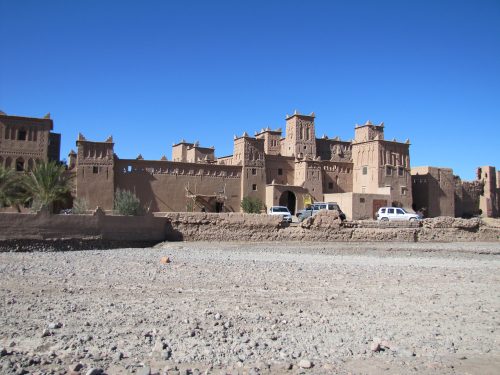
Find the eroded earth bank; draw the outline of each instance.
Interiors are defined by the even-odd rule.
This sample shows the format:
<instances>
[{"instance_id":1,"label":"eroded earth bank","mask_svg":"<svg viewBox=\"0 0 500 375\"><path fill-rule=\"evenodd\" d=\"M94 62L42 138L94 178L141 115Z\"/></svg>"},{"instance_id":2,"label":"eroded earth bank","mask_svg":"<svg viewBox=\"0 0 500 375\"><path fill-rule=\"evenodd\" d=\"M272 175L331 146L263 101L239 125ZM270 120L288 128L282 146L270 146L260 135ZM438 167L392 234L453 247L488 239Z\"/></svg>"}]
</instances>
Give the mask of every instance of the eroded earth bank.
<instances>
[{"instance_id":1,"label":"eroded earth bank","mask_svg":"<svg viewBox=\"0 0 500 375\"><path fill-rule=\"evenodd\" d=\"M0 372L4 374L63 374L67 373L96 374L102 371L109 374L179 374L203 373L342 374L495 374L500 366L500 282L500 243L258 243L184 243L163 243L155 248L64 252L0 253ZM172 262L163 264L159 260L166 255Z\"/></svg>"}]
</instances>

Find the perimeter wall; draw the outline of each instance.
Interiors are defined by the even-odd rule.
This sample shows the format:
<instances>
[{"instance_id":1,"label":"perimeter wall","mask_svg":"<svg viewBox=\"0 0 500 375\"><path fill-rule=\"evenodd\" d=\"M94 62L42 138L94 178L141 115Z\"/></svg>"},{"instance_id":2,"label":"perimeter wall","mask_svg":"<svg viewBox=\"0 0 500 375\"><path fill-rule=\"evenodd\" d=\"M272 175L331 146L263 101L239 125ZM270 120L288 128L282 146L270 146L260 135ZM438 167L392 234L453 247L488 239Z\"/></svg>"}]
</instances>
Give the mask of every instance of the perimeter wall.
<instances>
[{"instance_id":1,"label":"perimeter wall","mask_svg":"<svg viewBox=\"0 0 500 375\"><path fill-rule=\"evenodd\" d=\"M500 241L500 228L484 225L480 219L458 219L450 217L440 217L413 223L397 222L382 225L374 221L341 222L336 211L321 212L299 224L292 226L282 222L279 216L260 214L228 213L157 213L150 215L133 217L106 215L99 209L92 215L51 215L43 211L36 214L4 213L0 214L0 251L33 250L44 250L43 241L66 242L61 250L77 250L85 248L128 247L147 247L163 241L237 241L245 242L280 241L368 241L399 242L439 241L449 242L460 241Z\"/></svg>"}]
</instances>

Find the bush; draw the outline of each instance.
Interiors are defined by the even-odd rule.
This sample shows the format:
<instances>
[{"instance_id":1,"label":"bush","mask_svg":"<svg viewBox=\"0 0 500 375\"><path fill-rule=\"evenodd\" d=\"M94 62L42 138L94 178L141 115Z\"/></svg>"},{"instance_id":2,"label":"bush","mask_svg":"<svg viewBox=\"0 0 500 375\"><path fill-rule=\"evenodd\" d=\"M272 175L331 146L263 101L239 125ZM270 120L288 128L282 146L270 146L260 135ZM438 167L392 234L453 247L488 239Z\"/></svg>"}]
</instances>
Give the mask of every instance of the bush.
<instances>
[{"instance_id":1,"label":"bush","mask_svg":"<svg viewBox=\"0 0 500 375\"><path fill-rule=\"evenodd\" d=\"M73 215L74 214L83 214L87 213L88 209L88 201L84 198L76 198L73 202L73 206L71 211Z\"/></svg>"},{"instance_id":2,"label":"bush","mask_svg":"<svg viewBox=\"0 0 500 375\"><path fill-rule=\"evenodd\" d=\"M135 194L130 191L117 189L115 193L114 204L114 210L122 215L135 216L140 214L141 209L141 205L140 201Z\"/></svg>"},{"instance_id":3,"label":"bush","mask_svg":"<svg viewBox=\"0 0 500 375\"><path fill-rule=\"evenodd\" d=\"M260 199L256 198L252 198L247 196L246 198L245 196L241 202L241 207L245 213L260 213L263 207L263 203Z\"/></svg>"}]
</instances>

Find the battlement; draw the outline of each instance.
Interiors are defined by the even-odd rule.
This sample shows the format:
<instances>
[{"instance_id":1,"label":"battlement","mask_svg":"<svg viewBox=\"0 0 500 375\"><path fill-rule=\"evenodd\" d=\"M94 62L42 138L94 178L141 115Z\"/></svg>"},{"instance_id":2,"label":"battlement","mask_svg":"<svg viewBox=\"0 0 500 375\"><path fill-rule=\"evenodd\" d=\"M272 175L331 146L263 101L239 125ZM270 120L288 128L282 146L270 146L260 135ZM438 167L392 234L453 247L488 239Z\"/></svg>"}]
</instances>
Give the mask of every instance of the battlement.
<instances>
[{"instance_id":1,"label":"battlement","mask_svg":"<svg viewBox=\"0 0 500 375\"><path fill-rule=\"evenodd\" d=\"M355 143L366 142L376 140L384 140L384 123L382 122L378 125L373 124L369 119L365 124L361 125L355 124L355 136L354 141Z\"/></svg>"}]
</instances>

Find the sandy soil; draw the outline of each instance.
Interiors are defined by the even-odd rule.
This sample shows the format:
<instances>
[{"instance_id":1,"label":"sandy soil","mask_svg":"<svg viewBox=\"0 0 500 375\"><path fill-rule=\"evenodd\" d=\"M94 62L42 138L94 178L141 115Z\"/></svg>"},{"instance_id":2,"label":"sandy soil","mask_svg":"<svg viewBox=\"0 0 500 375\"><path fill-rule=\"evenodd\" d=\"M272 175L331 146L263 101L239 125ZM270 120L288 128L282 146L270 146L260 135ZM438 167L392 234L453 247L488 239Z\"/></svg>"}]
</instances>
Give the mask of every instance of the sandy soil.
<instances>
[{"instance_id":1,"label":"sandy soil","mask_svg":"<svg viewBox=\"0 0 500 375\"><path fill-rule=\"evenodd\" d=\"M165 243L155 248L53 253L0 253L0 374L66 374L70 368L76 374L97 374L101 370L109 374L141 373L180 374L214 373L331 374L497 374L500 367L500 256L500 243L464 243L442 244L416 243L316 243L312 244L184 243ZM164 255L172 260L167 265L159 262Z\"/></svg>"}]
</instances>

